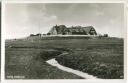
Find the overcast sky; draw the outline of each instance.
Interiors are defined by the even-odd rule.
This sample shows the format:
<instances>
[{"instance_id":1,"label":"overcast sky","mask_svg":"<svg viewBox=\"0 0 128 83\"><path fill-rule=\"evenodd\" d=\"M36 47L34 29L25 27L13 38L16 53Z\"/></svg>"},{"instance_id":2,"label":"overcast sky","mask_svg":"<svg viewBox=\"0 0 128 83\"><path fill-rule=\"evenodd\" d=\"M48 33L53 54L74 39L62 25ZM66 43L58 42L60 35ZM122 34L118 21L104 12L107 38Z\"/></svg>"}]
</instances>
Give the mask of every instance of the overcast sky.
<instances>
[{"instance_id":1,"label":"overcast sky","mask_svg":"<svg viewBox=\"0 0 128 83\"><path fill-rule=\"evenodd\" d=\"M119 3L7 3L5 7L5 14L6 38L16 38L28 36L30 34L43 33L47 33L50 29L53 26L57 24L59 25L63 24L67 26L78 26L76 25L85 26L94 26L95 30L96 28L97 33L105 34L106 33L110 35L111 36L119 37L123 37L124 33L124 14L123 4Z\"/></svg>"}]
</instances>

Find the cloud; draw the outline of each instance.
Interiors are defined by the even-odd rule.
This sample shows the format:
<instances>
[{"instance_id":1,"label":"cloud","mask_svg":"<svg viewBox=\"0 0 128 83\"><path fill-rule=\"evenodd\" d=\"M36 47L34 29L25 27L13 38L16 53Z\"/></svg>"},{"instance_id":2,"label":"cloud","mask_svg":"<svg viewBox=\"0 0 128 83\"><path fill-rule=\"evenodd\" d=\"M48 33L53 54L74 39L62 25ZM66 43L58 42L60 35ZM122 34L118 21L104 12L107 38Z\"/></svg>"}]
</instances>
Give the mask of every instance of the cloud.
<instances>
[{"instance_id":1,"label":"cloud","mask_svg":"<svg viewBox=\"0 0 128 83\"><path fill-rule=\"evenodd\" d=\"M103 16L104 14L105 13L101 11L97 11L94 13L98 16Z\"/></svg>"},{"instance_id":2,"label":"cloud","mask_svg":"<svg viewBox=\"0 0 128 83\"><path fill-rule=\"evenodd\" d=\"M57 16L53 15L48 15L50 16L44 15L42 21L46 23L53 21L56 21L57 20Z\"/></svg>"},{"instance_id":3,"label":"cloud","mask_svg":"<svg viewBox=\"0 0 128 83\"><path fill-rule=\"evenodd\" d=\"M50 28L56 24L64 24L70 26L75 25L79 25L88 26L89 24L94 26L96 29L97 30L102 33L108 33L116 36L120 36L121 32L119 35L120 30L123 28L123 19L124 21L123 12L123 7L121 4L107 3L109 4L103 3L60 3L37 3L25 3L21 4L12 4L6 5L6 10L5 8L6 14L5 18L6 20L7 32L6 32L8 36L12 35L13 33L13 37L21 36L25 36L27 34L33 33L35 34L41 32L39 33L44 33L48 32ZM116 29L117 31L115 32L114 30ZM111 29L112 27L113 29L113 30ZM113 12L114 9L114 14Z\"/></svg>"},{"instance_id":4,"label":"cloud","mask_svg":"<svg viewBox=\"0 0 128 83\"><path fill-rule=\"evenodd\" d=\"M115 23L115 20L111 19L110 18L110 23L113 24Z\"/></svg>"}]
</instances>

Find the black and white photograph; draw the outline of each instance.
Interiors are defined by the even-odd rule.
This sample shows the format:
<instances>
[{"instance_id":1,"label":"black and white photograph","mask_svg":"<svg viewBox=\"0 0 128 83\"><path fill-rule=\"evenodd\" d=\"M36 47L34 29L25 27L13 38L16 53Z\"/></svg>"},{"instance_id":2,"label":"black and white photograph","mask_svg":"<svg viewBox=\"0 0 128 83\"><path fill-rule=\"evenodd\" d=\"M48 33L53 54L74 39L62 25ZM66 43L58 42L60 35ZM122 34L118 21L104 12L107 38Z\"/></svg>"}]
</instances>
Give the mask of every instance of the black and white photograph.
<instances>
[{"instance_id":1,"label":"black and white photograph","mask_svg":"<svg viewBox=\"0 0 128 83\"><path fill-rule=\"evenodd\" d=\"M124 3L5 3L5 34L6 32L5 41L5 79L9 79L13 80L18 79L65 79L86 79L84 80L91 79L124 79L124 57L126 56L124 52L125 51L124 47L124 41L126 33L126 29L124 19L125 19L124 14Z\"/></svg>"},{"instance_id":2,"label":"black and white photograph","mask_svg":"<svg viewBox=\"0 0 128 83\"><path fill-rule=\"evenodd\" d=\"M0 43L1 41L1 0L0 2ZM1 42L0 44L0 81L1 79Z\"/></svg>"}]
</instances>

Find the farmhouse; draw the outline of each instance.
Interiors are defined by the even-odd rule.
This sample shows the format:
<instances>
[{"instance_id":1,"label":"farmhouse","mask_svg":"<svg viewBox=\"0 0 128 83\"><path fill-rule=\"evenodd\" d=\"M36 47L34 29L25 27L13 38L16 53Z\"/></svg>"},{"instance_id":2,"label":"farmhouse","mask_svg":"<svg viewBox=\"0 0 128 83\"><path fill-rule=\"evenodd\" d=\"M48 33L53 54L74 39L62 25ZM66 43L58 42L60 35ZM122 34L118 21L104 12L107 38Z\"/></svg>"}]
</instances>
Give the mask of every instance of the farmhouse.
<instances>
[{"instance_id":1,"label":"farmhouse","mask_svg":"<svg viewBox=\"0 0 128 83\"><path fill-rule=\"evenodd\" d=\"M65 25L61 25L57 26L58 25L54 26L53 26L51 30L46 34L49 35L97 35L96 30L92 27L94 26L85 26L87 27L78 26L66 27Z\"/></svg>"}]
</instances>

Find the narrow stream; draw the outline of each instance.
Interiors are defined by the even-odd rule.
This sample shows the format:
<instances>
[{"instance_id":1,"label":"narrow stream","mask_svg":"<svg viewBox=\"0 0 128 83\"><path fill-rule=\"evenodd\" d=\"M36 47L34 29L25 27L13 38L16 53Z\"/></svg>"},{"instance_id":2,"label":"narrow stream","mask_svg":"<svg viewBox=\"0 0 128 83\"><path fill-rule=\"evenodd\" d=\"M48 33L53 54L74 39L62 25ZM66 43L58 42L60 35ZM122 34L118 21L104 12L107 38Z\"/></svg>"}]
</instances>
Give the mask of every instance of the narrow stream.
<instances>
[{"instance_id":1,"label":"narrow stream","mask_svg":"<svg viewBox=\"0 0 128 83\"><path fill-rule=\"evenodd\" d=\"M66 67L62 65L59 64L55 59L54 57L53 59L51 59L47 61L46 62L51 65L56 67L64 71L72 73L77 75L83 78L88 79L99 79L95 77L96 76L90 75L88 74L77 70L71 69L73 68Z\"/></svg>"}]
</instances>

